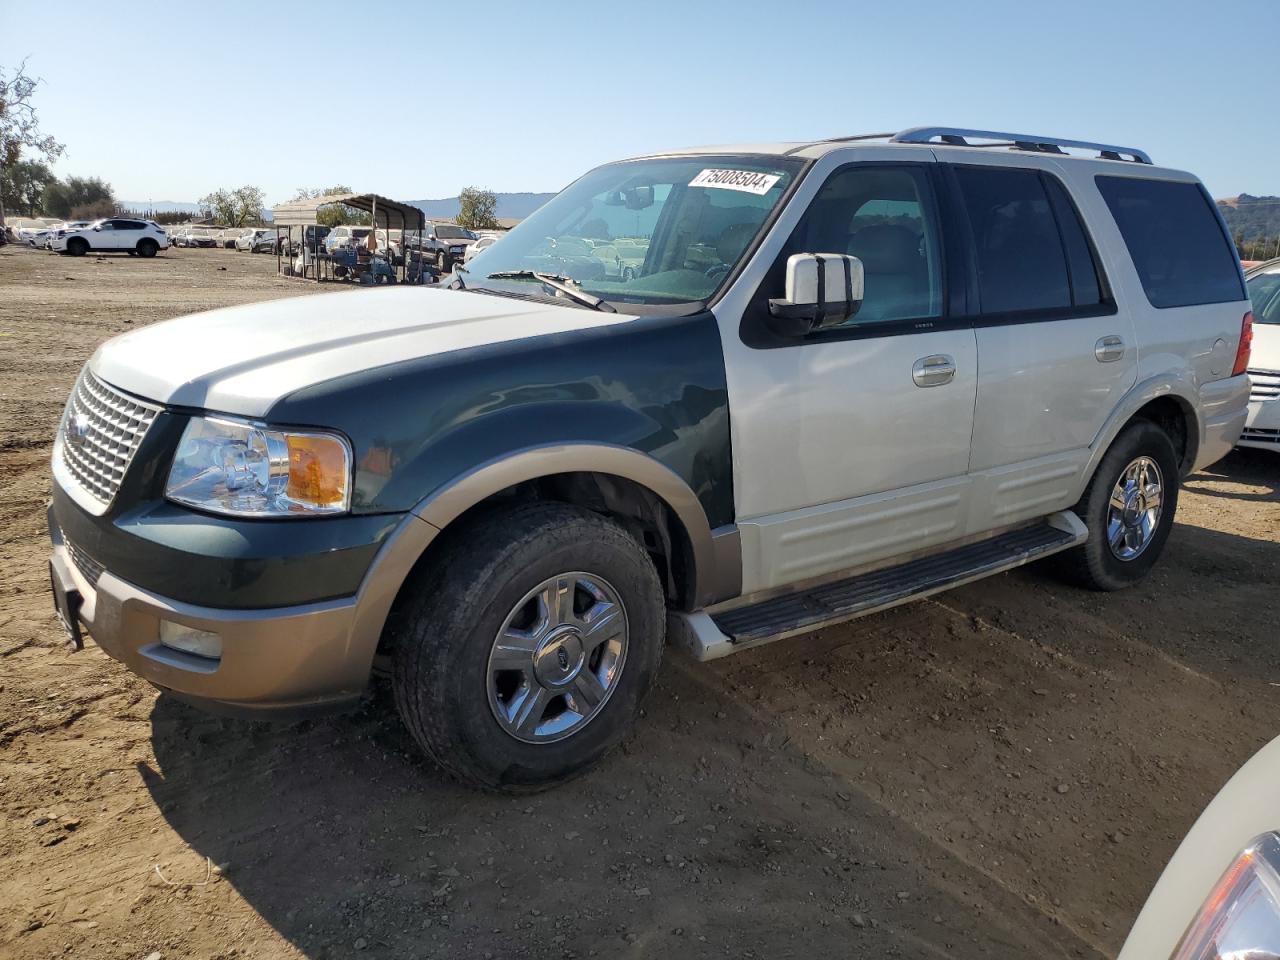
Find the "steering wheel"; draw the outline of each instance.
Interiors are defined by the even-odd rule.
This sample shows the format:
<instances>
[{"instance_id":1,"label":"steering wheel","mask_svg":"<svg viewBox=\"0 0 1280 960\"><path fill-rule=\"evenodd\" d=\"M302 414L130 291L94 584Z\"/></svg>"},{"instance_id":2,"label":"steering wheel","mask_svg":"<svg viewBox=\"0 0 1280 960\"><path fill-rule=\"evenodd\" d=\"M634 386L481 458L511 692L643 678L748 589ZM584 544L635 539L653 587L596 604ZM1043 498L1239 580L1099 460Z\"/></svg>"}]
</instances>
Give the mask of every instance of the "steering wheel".
<instances>
[{"instance_id":1,"label":"steering wheel","mask_svg":"<svg viewBox=\"0 0 1280 960\"><path fill-rule=\"evenodd\" d=\"M711 266L704 271L704 275L709 278L715 279L725 274L730 270L730 266L726 264L721 263Z\"/></svg>"}]
</instances>

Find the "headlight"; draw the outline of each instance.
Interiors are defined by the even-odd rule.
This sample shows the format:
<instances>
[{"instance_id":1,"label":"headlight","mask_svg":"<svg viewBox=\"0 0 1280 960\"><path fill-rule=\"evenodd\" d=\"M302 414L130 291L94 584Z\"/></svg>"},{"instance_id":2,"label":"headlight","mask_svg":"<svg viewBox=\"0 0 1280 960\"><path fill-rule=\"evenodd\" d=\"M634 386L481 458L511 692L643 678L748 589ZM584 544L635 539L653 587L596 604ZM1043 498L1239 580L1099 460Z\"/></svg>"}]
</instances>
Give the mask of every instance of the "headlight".
<instances>
[{"instance_id":1,"label":"headlight","mask_svg":"<svg viewBox=\"0 0 1280 960\"><path fill-rule=\"evenodd\" d=\"M1258 960L1280 956L1280 835L1273 833L1258 838L1231 865L1212 891L1170 960Z\"/></svg>"},{"instance_id":2,"label":"headlight","mask_svg":"<svg viewBox=\"0 0 1280 960\"><path fill-rule=\"evenodd\" d=\"M276 430L248 423L210 418L192 418L182 437L166 486L166 497L175 502L213 512L237 516L266 517L311 516L346 512L350 499L351 455L347 440L335 434Z\"/></svg>"}]
</instances>

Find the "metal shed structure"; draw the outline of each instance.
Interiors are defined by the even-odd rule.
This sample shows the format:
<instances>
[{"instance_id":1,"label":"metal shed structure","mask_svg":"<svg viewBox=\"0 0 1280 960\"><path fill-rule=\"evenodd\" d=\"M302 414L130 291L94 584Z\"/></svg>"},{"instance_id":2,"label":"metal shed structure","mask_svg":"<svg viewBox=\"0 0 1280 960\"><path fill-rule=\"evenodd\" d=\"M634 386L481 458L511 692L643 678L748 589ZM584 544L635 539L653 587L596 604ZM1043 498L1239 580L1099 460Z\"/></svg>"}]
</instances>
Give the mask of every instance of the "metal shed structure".
<instances>
[{"instance_id":1,"label":"metal shed structure","mask_svg":"<svg viewBox=\"0 0 1280 960\"><path fill-rule=\"evenodd\" d=\"M321 207L337 204L370 213L374 230L400 230L402 239L408 231L416 231L420 238L428 219L420 208L371 193L356 194L334 194L280 204L272 209L273 224L277 231L277 248L278 270L282 275L295 276L317 280L332 278L332 263L314 233L307 231L307 227L317 225L317 213ZM282 256L280 239L283 231L292 238L295 227L300 232L302 253L301 270L295 269L291 260L286 262ZM409 274L409 249L406 243L404 260L400 265L400 278L402 283ZM416 277L422 277L420 260Z\"/></svg>"}]
</instances>

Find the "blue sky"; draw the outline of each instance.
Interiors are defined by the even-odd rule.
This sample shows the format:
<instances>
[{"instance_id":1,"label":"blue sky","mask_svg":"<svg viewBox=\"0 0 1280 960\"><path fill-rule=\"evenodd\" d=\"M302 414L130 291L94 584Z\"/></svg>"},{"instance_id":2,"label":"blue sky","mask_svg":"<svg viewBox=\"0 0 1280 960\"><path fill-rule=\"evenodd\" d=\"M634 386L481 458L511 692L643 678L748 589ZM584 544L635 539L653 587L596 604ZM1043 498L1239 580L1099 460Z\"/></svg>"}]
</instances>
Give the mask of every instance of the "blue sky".
<instances>
[{"instance_id":1,"label":"blue sky","mask_svg":"<svg viewBox=\"0 0 1280 960\"><path fill-rule=\"evenodd\" d=\"M1274 107L1280 0L1075 0L1051 5L1033 0L850 0L555 2L470 1L434 18L435 5L304 2L37 3L0 0L0 65L29 57L28 70L44 80L36 98L44 128L67 145L58 173L103 176L126 200L194 200L217 187L256 184L275 203L299 187L340 183L404 199L447 197L469 184L504 191L554 191L596 163L671 146L831 136L937 123L1108 141L1145 148L1160 163L1196 171L1215 195L1280 194L1280 127Z\"/></svg>"}]
</instances>

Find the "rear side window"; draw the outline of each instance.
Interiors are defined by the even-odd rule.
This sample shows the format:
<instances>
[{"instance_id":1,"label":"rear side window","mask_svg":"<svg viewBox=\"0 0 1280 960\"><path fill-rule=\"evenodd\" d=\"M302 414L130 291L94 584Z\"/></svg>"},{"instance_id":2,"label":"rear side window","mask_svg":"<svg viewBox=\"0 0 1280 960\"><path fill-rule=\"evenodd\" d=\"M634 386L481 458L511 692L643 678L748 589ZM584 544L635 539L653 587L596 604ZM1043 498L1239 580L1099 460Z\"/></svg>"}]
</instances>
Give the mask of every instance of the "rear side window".
<instances>
[{"instance_id":1,"label":"rear side window","mask_svg":"<svg viewBox=\"0 0 1280 960\"><path fill-rule=\"evenodd\" d=\"M1239 264L1210 199L1200 184L1098 175L1096 183L1119 228L1149 301L1157 309L1238 301L1244 299Z\"/></svg>"},{"instance_id":2,"label":"rear side window","mask_svg":"<svg viewBox=\"0 0 1280 960\"><path fill-rule=\"evenodd\" d=\"M956 167L955 172L972 231L982 314L997 314L1071 308L1073 304L1067 257L1050 201L1038 171L979 167Z\"/></svg>"}]
</instances>

